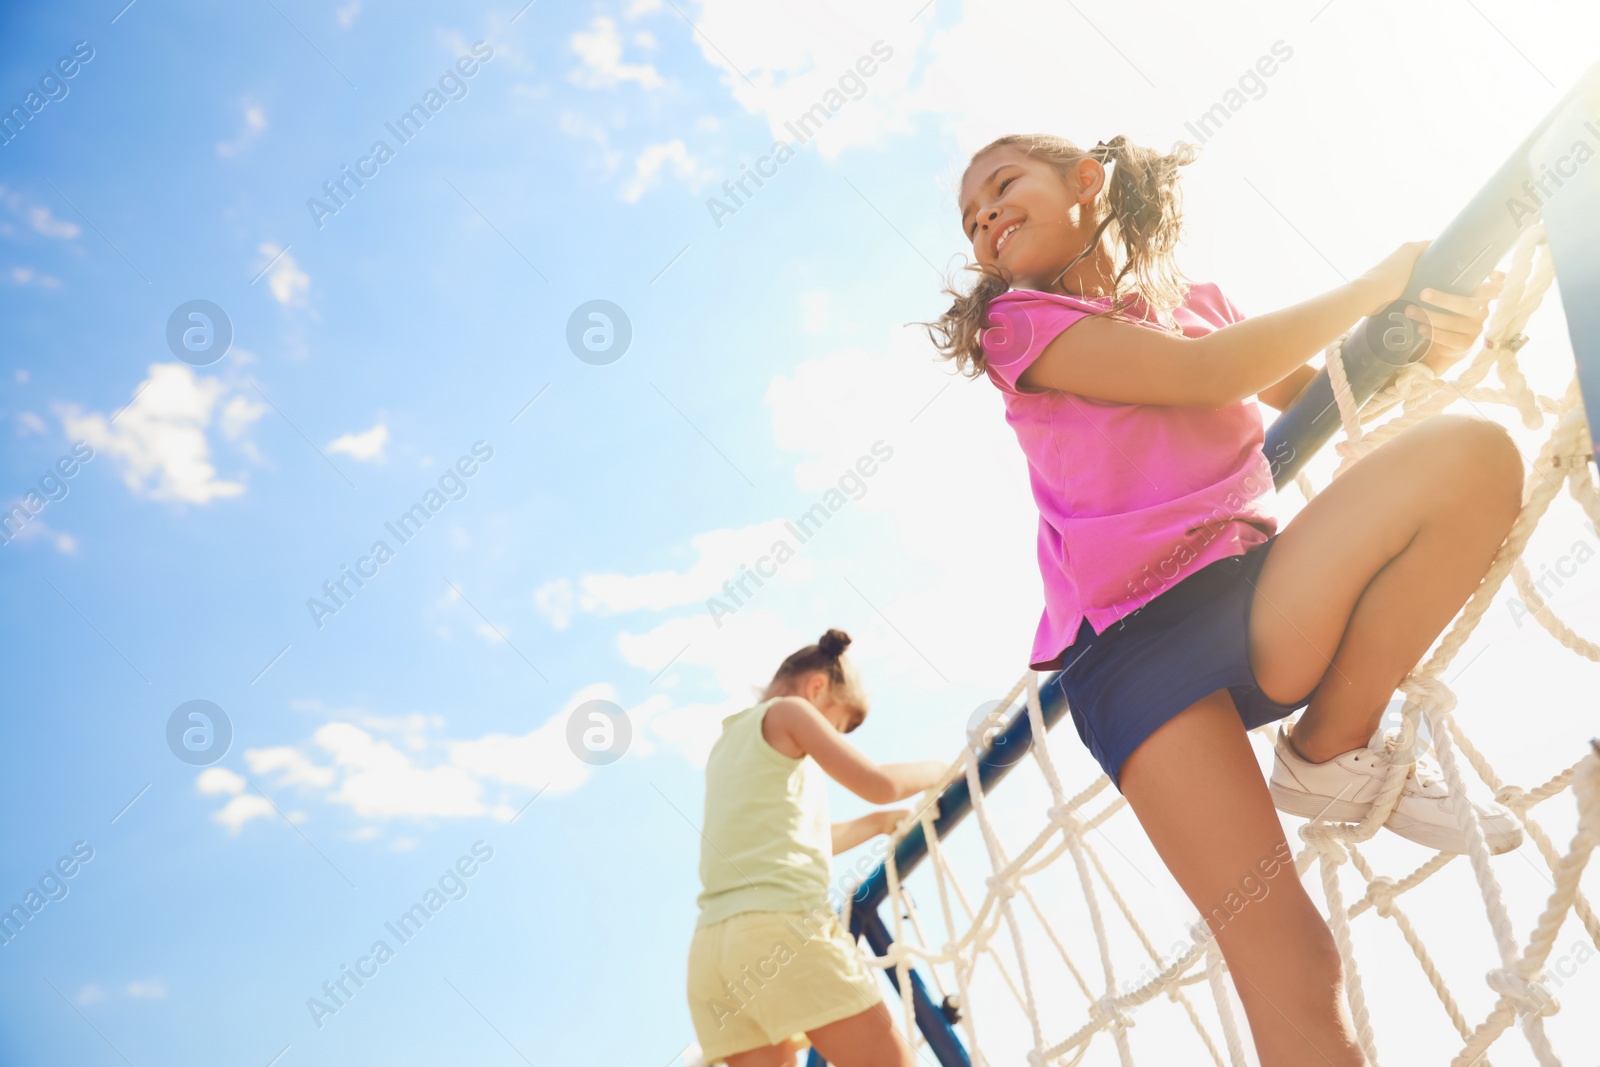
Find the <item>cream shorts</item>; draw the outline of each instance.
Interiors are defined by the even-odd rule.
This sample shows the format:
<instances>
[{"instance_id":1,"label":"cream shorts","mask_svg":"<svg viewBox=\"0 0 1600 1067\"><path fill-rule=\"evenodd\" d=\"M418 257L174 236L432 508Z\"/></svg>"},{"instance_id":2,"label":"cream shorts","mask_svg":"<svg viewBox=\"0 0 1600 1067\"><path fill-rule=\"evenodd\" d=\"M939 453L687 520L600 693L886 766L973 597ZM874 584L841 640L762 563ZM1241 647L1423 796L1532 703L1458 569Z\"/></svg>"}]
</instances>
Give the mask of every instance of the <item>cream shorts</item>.
<instances>
[{"instance_id":1,"label":"cream shorts","mask_svg":"<svg viewBox=\"0 0 1600 1067\"><path fill-rule=\"evenodd\" d=\"M689 952L687 990L692 1021L707 1065L731 1055L797 1038L796 1048L806 1048L805 1032L856 1015L883 1001L875 971L860 961L855 943L832 911L809 912L746 912L695 930Z\"/></svg>"}]
</instances>

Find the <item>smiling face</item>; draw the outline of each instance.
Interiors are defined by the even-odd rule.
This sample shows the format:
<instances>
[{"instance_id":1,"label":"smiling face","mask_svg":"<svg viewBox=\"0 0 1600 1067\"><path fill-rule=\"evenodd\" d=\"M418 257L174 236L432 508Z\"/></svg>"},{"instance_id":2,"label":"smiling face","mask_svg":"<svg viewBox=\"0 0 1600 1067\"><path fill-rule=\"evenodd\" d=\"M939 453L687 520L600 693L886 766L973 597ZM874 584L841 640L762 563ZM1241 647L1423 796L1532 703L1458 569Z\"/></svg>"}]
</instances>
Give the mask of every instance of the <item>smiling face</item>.
<instances>
[{"instance_id":1,"label":"smiling face","mask_svg":"<svg viewBox=\"0 0 1600 1067\"><path fill-rule=\"evenodd\" d=\"M1093 205L1105 182L1105 173L1099 162L1084 156L1069 167L1065 179L1050 162L1032 157L1016 146L1002 145L982 153L969 164L959 193L963 229L971 242L974 259L980 264L997 266L1007 271L1014 287L1049 290L1058 274L1082 252L1095 230Z\"/></svg>"}]
</instances>

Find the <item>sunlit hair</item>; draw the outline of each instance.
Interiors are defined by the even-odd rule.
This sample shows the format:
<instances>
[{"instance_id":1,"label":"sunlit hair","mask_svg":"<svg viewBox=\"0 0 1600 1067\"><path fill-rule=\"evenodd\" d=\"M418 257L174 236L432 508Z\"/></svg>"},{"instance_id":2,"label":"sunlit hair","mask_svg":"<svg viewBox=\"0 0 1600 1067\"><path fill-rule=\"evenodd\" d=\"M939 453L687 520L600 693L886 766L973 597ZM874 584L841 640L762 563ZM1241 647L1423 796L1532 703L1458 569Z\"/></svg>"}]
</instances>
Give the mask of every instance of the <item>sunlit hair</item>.
<instances>
[{"instance_id":1,"label":"sunlit hair","mask_svg":"<svg viewBox=\"0 0 1600 1067\"><path fill-rule=\"evenodd\" d=\"M789 655L778 668L769 687L769 691L779 692L790 689L805 675L814 671L824 671L833 692L833 699L852 707L854 714L851 722L844 732L851 732L865 717L862 701L853 679L845 670L843 656L853 639L841 630L830 628L821 636L816 644L806 646Z\"/></svg>"},{"instance_id":2,"label":"sunlit hair","mask_svg":"<svg viewBox=\"0 0 1600 1067\"><path fill-rule=\"evenodd\" d=\"M1069 267L1089 255L1106 239L1111 242L1120 262L1107 314L1128 314L1135 304L1142 301L1141 316L1175 332L1178 328L1172 314L1187 296L1188 283L1176 266L1175 251L1181 232L1181 201L1178 170L1198 157L1195 146L1179 142L1169 154L1136 145L1121 134L1086 151L1062 137L1043 134L1003 136L972 155L967 170L980 158L997 148L1010 147L1051 165L1065 182L1071 167L1087 156L1107 167L1107 181L1093 208L1099 221L1088 244ZM963 269L979 274L976 283L963 294L950 279L942 290L955 300L937 322L924 323L942 357L953 360L962 372L975 377L985 370L981 331L989 302L1012 287L1008 272L996 265L973 264ZM1058 276L1052 291L1065 294Z\"/></svg>"}]
</instances>

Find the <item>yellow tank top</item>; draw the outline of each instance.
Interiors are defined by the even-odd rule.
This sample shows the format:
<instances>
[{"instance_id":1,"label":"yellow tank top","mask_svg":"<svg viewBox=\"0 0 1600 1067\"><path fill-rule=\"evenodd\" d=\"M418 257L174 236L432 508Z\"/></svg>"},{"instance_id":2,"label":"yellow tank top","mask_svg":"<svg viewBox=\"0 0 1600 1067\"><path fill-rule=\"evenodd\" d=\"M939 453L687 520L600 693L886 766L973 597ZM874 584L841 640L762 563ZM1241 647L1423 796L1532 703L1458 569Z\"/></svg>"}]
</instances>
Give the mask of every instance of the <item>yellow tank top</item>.
<instances>
[{"instance_id":1,"label":"yellow tank top","mask_svg":"<svg viewBox=\"0 0 1600 1067\"><path fill-rule=\"evenodd\" d=\"M700 874L703 889L698 898L700 915L696 926L706 926L747 911L796 911L828 906L832 843L825 773L812 757L792 758L777 751L762 736L762 720L772 701L766 701L723 720L723 731L708 756Z\"/></svg>"}]
</instances>

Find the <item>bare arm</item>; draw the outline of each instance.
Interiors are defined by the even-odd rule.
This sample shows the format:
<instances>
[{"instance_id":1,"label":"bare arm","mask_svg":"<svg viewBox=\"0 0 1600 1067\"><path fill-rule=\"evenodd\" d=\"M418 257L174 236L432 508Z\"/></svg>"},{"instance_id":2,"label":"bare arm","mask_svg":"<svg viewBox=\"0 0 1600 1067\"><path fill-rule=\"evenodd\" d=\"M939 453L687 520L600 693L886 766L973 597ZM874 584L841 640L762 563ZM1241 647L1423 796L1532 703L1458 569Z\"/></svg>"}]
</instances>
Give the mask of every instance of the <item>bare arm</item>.
<instances>
[{"instance_id":1,"label":"bare arm","mask_svg":"<svg viewBox=\"0 0 1600 1067\"><path fill-rule=\"evenodd\" d=\"M906 809L886 809L873 812L861 817L832 825L832 855L838 855L878 835L888 833L909 813Z\"/></svg>"},{"instance_id":2,"label":"bare arm","mask_svg":"<svg viewBox=\"0 0 1600 1067\"><path fill-rule=\"evenodd\" d=\"M938 761L876 764L852 745L806 700L796 697L783 697L773 702L766 713L766 726L770 727L769 743L790 754L811 755L829 776L856 795L872 804L888 804L916 795L933 785L942 777L947 765Z\"/></svg>"},{"instance_id":3,"label":"bare arm","mask_svg":"<svg viewBox=\"0 0 1600 1067\"><path fill-rule=\"evenodd\" d=\"M1426 242L1403 245L1372 270L1353 281L1288 308L1240 321L1198 338L1189 338L1102 316L1083 319L1057 336L1018 380L1023 388L1060 390L1111 402L1219 407L1266 391L1271 399L1282 399L1274 390L1361 317L1400 295Z\"/></svg>"}]
</instances>

